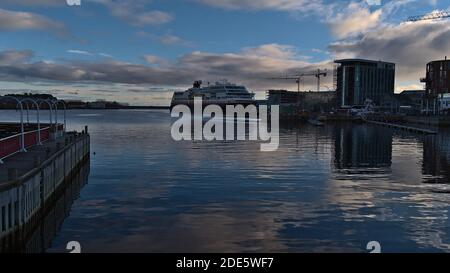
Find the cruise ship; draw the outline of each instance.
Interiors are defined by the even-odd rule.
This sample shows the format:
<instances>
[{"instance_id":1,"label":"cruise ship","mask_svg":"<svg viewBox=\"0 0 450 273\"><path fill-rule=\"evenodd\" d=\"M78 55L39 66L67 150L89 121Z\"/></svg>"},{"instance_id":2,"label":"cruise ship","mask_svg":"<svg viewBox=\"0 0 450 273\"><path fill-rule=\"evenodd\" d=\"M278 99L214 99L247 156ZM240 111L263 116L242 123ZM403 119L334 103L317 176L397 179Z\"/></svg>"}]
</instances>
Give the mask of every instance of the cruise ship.
<instances>
[{"instance_id":1,"label":"cruise ship","mask_svg":"<svg viewBox=\"0 0 450 273\"><path fill-rule=\"evenodd\" d=\"M245 86L238 85L230 83L226 80L222 80L212 85L202 87L202 81L194 81L193 87L183 92L175 92L172 98L171 104L171 108L177 105L184 105L193 106L195 96L196 97L201 97L203 102L203 106L213 104L222 106L229 105L235 105L239 104L246 105L255 104L255 93L249 92Z\"/></svg>"}]
</instances>

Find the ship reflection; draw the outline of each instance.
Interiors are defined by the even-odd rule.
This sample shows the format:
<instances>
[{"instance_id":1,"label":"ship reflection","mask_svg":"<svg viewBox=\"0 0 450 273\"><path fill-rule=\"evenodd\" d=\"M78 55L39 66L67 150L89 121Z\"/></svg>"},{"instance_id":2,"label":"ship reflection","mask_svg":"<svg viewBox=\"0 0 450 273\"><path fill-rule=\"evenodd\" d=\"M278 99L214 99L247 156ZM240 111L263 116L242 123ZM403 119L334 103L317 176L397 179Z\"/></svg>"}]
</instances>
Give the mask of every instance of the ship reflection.
<instances>
[{"instance_id":1,"label":"ship reflection","mask_svg":"<svg viewBox=\"0 0 450 273\"><path fill-rule=\"evenodd\" d=\"M0 252L29 253L44 253L51 245L53 240L60 229L64 221L70 214L72 204L79 198L81 189L87 184L90 168L89 161L80 167L79 171L73 178L65 183L64 188L60 190L52 201L42 210L40 215L30 223L25 226L21 231L17 232L9 237L3 239L0 243Z\"/></svg>"}]
</instances>

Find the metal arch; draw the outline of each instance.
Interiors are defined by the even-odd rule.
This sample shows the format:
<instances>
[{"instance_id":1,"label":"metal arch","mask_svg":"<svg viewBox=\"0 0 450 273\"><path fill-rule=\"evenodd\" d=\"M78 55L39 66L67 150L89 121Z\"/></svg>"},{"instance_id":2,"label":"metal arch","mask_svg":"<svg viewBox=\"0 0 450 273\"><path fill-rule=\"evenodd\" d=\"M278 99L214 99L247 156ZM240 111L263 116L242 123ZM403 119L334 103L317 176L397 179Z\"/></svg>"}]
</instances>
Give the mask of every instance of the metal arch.
<instances>
[{"instance_id":1,"label":"metal arch","mask_svg":"<svg viewBox=\"0 0 450 273\"><path fill-rule=\"evenodd\" d=\"M18 98L11 96L2 96L0 99L10 99L15 101L20 105L21 115L21 148L21 152L26 152L25 145L24 136L24 132L23 115L23 107L22 103Z\"/></svg>"},{"instance_id":2,"label":"metal arch","mask_svg":"<svg viewBox=\"0 0 450 273\"><path fill-rule=\"evenodd\" d=\"M40 109L39 105L36 100L29 98L25 98L20 101L25 102L32 102L36 108L37 112L37 116L38 132L38 145L42 145L41 138L41 134L40 117Z\"/></svg>"},{"instance_id":3,"label":"metal arch","mask_svg":"<svg viewBox=\"0 0 450 273\"><path fill-rule=\"evenodd\" d=\"M42 104L43 103L47 103L48 107L49 105L50 121L50 125L54 124L53 123L52 118L52 113L53 109L51 101L42 99L38 99L37 101L39 105L39 108Z\"/></svg>"},{"instance_id":4,"label":"metal arch","mask_svg":"<svg viewBox=\"0 0 450 273\"><path fill-rule=\"evenodd\" d=\"M66 104L63 100L56 100L56 104L57 106L60 102L63 105L64 109L64 127L63 129L65 133L66 131L66 113L67 109Z\"/></svg>"},{"instance_id":5,"label":"metal arch","mask_svg":"<svg viewBox=\"0 0 450 273\"><path fill-rule=\"evenodd\" d=\"M26 105L27 121L27 124L29 124L29 105L28 104L24 104ZM23 101L22 99L21 101Z\"/></svg>"},{"instance_id":6,"label":"metal arch","mask_svg":"<svg viewBox=\"0 0 450 273\"><path fill-rule=\"evenodd\" d=\"M55 118L55 124L54 122L55 127L57 126L58 122L58 112L57 99L56 101L54 100L47 100L54 106Z\"/></svg>"}]
</instances>

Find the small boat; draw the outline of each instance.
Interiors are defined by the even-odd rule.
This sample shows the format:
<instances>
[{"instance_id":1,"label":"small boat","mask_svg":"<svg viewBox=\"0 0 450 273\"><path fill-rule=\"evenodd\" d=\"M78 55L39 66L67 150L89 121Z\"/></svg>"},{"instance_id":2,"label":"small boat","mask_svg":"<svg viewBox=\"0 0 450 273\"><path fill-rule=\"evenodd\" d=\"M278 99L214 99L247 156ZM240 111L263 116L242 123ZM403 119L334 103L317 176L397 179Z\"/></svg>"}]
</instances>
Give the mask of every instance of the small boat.
<instances>
[{"instance_id":1,"label":"small boat","mask_svg":"<svg viewBox=\"0 0 450 273\"><path fill-rule=\"evenodd\" d=\"M324 123L316 119L308 119L308 123L312 124L310 125L319 126L323 126L324 124Z\"/></svg>"}]
</instances>

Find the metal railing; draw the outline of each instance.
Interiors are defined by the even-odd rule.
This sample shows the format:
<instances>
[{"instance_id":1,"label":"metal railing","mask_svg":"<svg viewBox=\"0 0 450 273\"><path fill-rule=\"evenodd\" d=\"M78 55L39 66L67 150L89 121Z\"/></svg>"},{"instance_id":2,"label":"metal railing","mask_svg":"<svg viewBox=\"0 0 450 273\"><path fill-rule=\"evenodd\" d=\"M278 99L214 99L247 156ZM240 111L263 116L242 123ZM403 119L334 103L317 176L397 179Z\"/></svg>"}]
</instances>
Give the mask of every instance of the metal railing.
<instances>
[{"instance_id":1,"label":"metal railing","mask_svg":"<svg viewBox=\"0 0 450 273\"><path fill-rule=\"evenodd\" d=\"M5 100L14 101L16 103L16 108L20 108L20 133L0 140L0 165L4 162L1 160L18 152L26 152L26 148L37 145L42 145L42 142L51 138L51 127L55 128L54 132L54 137L59 137L63 135L66 129L66 110L67 110L65 102L57 100L24 98L21 99L13 96L0 96L0 100ZM29 103L33 104L37 113L37 125L38 129L34 131L25 132L24 127L24 106L26 106L27 120L27 124L29 124L29 115L30 107ZM48 104L49 109L50 127L41 129L40 114L40 108L43 103ZM58 104L62 104L64 112L64 124L58 124ZM52 118L52 113L54 110L54 124ZM20 148L16 151L18 141ZM35 144L35 139L37 140Z\"/></svg>"},{"instance_id":2,"label":"metal railing","mask_svg":"<svg viewBox=\"0 0 450 273\"><path fill-rule=\"evenodd\" d=\"M15 135L0 139L0 163L4 159L13 155L21 151L22 149L22 142L21 144L22 134L20 133ZM39 134L40 136L40 142L44 142L49 140L51 132L51 127L47 127L39 130L30 131L23 134L24 147L27 148L39 145Z\"/></svg>"}]
</instances>

